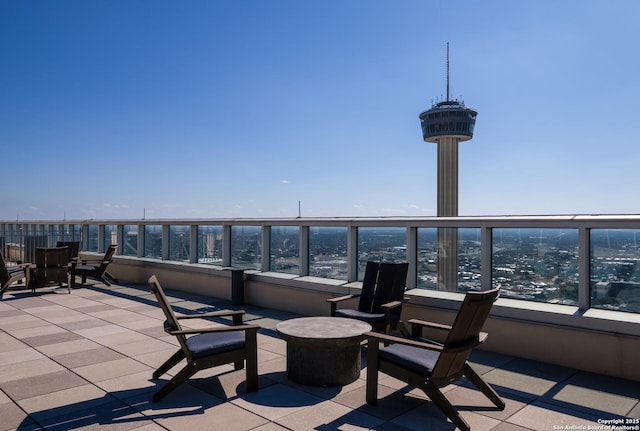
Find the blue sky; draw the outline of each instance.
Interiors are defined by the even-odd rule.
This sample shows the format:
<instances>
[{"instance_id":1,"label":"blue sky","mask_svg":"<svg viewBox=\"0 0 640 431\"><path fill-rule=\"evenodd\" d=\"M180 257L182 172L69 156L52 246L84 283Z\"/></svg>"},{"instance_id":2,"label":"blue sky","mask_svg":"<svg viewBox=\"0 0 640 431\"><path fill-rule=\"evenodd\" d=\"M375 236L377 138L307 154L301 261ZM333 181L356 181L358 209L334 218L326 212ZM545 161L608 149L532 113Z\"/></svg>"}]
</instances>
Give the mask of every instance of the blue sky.
<instances>
[{"instance_id":1,"label":"blue sky","mask_svg":"<svg viewBox=\"0 0 640 431\"><path fill-rule=\"evenodd\" d=\"M450 42L451 94L479 112L473 140L460 144L459 215L639 213L637 172L640 162L637 106L640 101L640 2L634 0L438 1L416 0L218 0L197 1L129 0L0 0L0 141L3 181L0 220L127 218L296 217L300 200L303 216L427 216L436 215L436 145L422 142L418 115L445 93L445 45Z\"/></svg>"}]
</instances>

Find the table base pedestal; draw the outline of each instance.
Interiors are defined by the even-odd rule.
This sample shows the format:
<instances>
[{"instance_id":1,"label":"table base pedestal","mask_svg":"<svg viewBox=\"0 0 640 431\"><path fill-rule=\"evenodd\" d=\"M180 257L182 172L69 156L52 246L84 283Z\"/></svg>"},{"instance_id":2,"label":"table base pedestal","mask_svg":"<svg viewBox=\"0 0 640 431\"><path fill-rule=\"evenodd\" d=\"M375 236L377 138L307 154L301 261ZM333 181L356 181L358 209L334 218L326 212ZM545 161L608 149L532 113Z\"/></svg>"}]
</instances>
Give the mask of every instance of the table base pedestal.
<instances>
[{"instance_id":1,"label":"table base pedestal","mask_svg":"<svg viewBox=\"0 0 640 431\"><path fill-rule=\"evenodd\" d=\"M287 377L297 383L313 386L337 386L346 385L353 382L359 378L361 370L361 358L360 343L358 342L347 345L342 344L339 348L337 346L330 348L313 346L313 340L306 340L301 343L288 341L287 346Z\"/></svg>"}]
</instances>

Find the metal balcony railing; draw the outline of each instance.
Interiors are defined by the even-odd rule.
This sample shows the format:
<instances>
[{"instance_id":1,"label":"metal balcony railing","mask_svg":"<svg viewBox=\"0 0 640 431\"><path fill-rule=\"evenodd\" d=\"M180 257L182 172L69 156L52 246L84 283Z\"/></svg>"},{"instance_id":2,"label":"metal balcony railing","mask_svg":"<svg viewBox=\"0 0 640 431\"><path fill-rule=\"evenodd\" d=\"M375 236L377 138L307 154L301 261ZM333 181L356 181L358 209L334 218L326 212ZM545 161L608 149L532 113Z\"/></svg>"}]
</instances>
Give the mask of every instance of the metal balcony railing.
<instances>
[{"instance_id":1,"label":"metal balcony railing","mask_svg":"<svg viewBox=\"0 0 640 431\"><path fill-rule=\"evenodd\" d=\"M213 265L343 280L347 282L360 280L366 260L405 261L409 263L408 288L465 292L471 289L486 289L500 284L503 297L532 301L576 306L581 309L598 308L640 313L640 250L636 241L640 228L640 215L575 215L571 216L543 216L380 218L215 219L35 221L0 222L0 244L7 260L29 261L36 246L54 246L56 241L82 241L82 251L102 253L112 243L120 244L117 254L134 258L184 262L192 264Z\"/></svg>"}]
</instances>

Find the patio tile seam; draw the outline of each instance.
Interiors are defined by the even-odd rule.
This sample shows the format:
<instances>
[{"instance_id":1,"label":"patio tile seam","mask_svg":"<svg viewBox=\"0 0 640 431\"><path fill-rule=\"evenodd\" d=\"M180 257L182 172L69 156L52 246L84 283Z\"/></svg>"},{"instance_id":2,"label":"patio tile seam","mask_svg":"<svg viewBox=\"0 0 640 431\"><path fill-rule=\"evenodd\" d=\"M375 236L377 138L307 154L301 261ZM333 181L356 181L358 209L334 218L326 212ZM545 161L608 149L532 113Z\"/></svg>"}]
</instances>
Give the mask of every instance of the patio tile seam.
<instances>
[{"instance_id":1,"label":"patio tile seam","mask_svg":"<svg viewBox=\"0 0 640 431\"><path fill-rule=\"evenodd\" d=\"M53 302L51 303L61 306L75 313L80 313L88 317L88 319L94 320L98 320L104 322L105 326L112 325L116 326L123 329L123 332L130 331L135 332L141 335L150 337L150 336L141 332L127 327L119 324L116 322L112 322L93 315L90 313L85 313L63 305ZM46 319L42 319L53 325L59 328L63 331L77 334L76 330L69 330L65 328L59 323L53 322ZM85 336L81 334L77 335L83 336L82 337L91 341L96 341L91 338ZM99 344L112 350L109 346L102 343L96 342ZM114 307L114 309L122 309L119 307ZM33 315L32 313L26 312L28 314ZM161 325L161 321L159 321L159 325ZM151 337L156 339L158 337ZM16 338L17 339L21 341L20 339ZM46 299L46 297L42 299Z\"/></svg>"},{"instance_id":2,"label":"patio tile seam","mask_svg":"<svg viewBox=\"0 0 640 431\"><path fill-rule=\"evenodd\" d=\"M25 420L27 419L31 421L41 429L44 430L46 429L40 422L25 410L21 404L7 393L0 386L0 391L10 400L11 404L17 408L22 412L23 412L25 416ZM23 422L24 424L24 419Z\"/></svg>"},{"instance_id":3,"label":"patio tile seam","mask_svg":"<svg viewBox=\"0 0 640 431\"><path fill-rule=\"evenodd\" d=\"M101 388L93 382L87 379L73 370L73 369L68 367L54 358L41 351L36 347L30 346L30 348L38 352L53 362L71 373L76 376L83 381L101 390ZM20 406L17 400L10 396L7 392L2 389L2 385L0 381L0 390L16 405ZM58 391L53 391L46 394L54 393ZM14 338L12 334L7 334Z\"/></svg>"},{"instance_id":4,"label":"patio tile seam","mask_svg":"<svg viewBox=\"0 0 640 431\"><path fill-rule=\"evenodd\" d=\"M101 391L104 391L97 383L89 380L76 372L71 368L66 366L52 357L45 354L35 347L30 346L31 349L35 350L44 355L57 364L76 376L80 379L85 382L85 386L89 385ZM24 409L19 401L15 399L3 390L0 385L0 389L13 405L17 406L26 416L29 420L33 421L36 425L42 429L47 429L41 422L39 422L35 416L29 413ZM121 402L131 408L135 408L125 400L116 398ZM160 423L151 418L147 418L165 429ZM149 366L131 357L129 358L145 366ZM56 393L57 391L53 391L46 394L49 395ZM103 346L117 353L118 352L106 346ZM15 339L20 340L10 334L8 335Z\"/></svg>"},{"instance_id":5,"label":"patio tile seam","mask_svg":"<svg viewBox=\"0 0 640 431\"><path fill-rule=\"evenodd\" d=\"M32 346L27 344L29 348L36 351L45 357L49 358L50 360L76 376L86 383L91 385L101 390L100 386L94 382L87 379L63 363L39 349L40 346ZM140 361L133 357L127 356L132 360L136 362L145 367L150 367L142 361ZM105 348L117 354L121 354L118 351L108 346L97 343ZM9 396L3 389L3 393L15 404L19 406L18 401ZM12 334L4 332L9 336L18 341L22 342L22 340L16 337ZM89 338L83 337L82 338L87 340L94 341ZM54 323L49 323L52 325L60 327L60 326ZM130 330L134 332L139 332L137 331ZM19 408L24 411L22 407ZM50 393L57 392L54 391ZM151 338L158 339L153 337ZM66 331L66 329L62 328ZM34 421L36 420L32 418Z\"/></svg>"}]
</instances>

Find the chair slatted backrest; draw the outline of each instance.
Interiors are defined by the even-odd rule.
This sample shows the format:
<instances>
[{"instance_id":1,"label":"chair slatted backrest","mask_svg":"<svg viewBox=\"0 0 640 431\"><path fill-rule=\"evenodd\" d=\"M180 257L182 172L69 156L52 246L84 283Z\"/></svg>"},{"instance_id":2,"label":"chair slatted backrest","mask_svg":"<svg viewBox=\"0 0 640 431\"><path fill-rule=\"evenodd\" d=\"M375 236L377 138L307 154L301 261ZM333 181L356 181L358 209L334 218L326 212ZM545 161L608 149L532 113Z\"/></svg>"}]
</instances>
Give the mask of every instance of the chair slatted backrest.
<instances>
[{"instance_id":1,"label":"chair slatted backrest","mask_svg":"<svg viewBox=\"0 0 640 431\"><path fill-rule=\"evenodd\" d=\"M44 248L40 247L35 250L35 268L34 275L36 284L59 283L67 282L69 257L68 247Z\"/></svg>"},{"instance_id":2,"label":"chair slatted backrest","mask_svg":"<svg viewBox=\"0 0 640 431\"><path fill-rule=\"evenodd\" d=\"M358 311L372 313L383 313L382 305L394 301L402 301L404 296L408 267L408 263L392 263L368 261L366 266L365 271L360 299L358 307ZM400 313L399 308L395 310L395 313Z\"/></svg>"},{"instance_id":3,"label":"chair slatted backrest","mask_svg":"<svg viewBox=\"0 0 640 431\"><path fill-rule=\"evenodd\" d=\"M9 279L10 278L6 265L3 255L0 252L0 285L4 285Z\"/></svg>"},{"instance_id":4,"label":"chair slatted backrest","mask_svg":"<svg viewBox=\"0 0 640 431\"><path fill-rule=\"evenodd\" d=\"M481 330L488 316L493 304L499 296L499 287L491 290L478 292L474 291L467 293L448 334L432 373L431 379L440 387L458 380L463 374L466 362L473 348L477 346Z\"/></svg>"},{"instance_id":5,"label":"chair slatted backrest","mask_svg":"<svg viewBox=\"0 0 640 431\"><path fill-rule=\"evenodd\" d=\"M108 249L106 252L103 260L106 262L111 262L112 259L118 246L116 245L118 244L110 244Z\"/></svg>"},{"instance_id":6,"label":"chair slatted backrest","mask_svg":"<svg viewBox=\"0 0 640 431\"><path fill-rule=\"evenodd\" d=\"M164 323L164 329L166 332L183 330L171 307L169 302L156 276L152 275L149 279L149 283L150 289L154 295L164 314L166 319ZM183 351L189 360L191 360L191 352L187 345L187 337L183 334L174 334L177 338L180 345Z\"/></svg>"},{"instance_id":7,"label":"chair slatted backrest","mask_svg":"<svg viewBox=\"0 0 640 431\"><path fill-rule=\"evenodd\" d=\"M68 247L68 250L69 260L71 260L78 257L79 256L80 242L78 241L57 241L56 246L57 247Z\"/></svg>"},{"instance_id":8,"label":"chair slatted backrest","mask_svg":"<svg viewBox=\"0 0 640 431\"><path fill-rule=\"evenodd\" d=\"M110 244L109 247L106 252L101 264L97 267L97 271L96 272L100 275L104 274L109 264L112 260L114 255L117 248L117 244Z\"/></svg>"}]
</instances>

